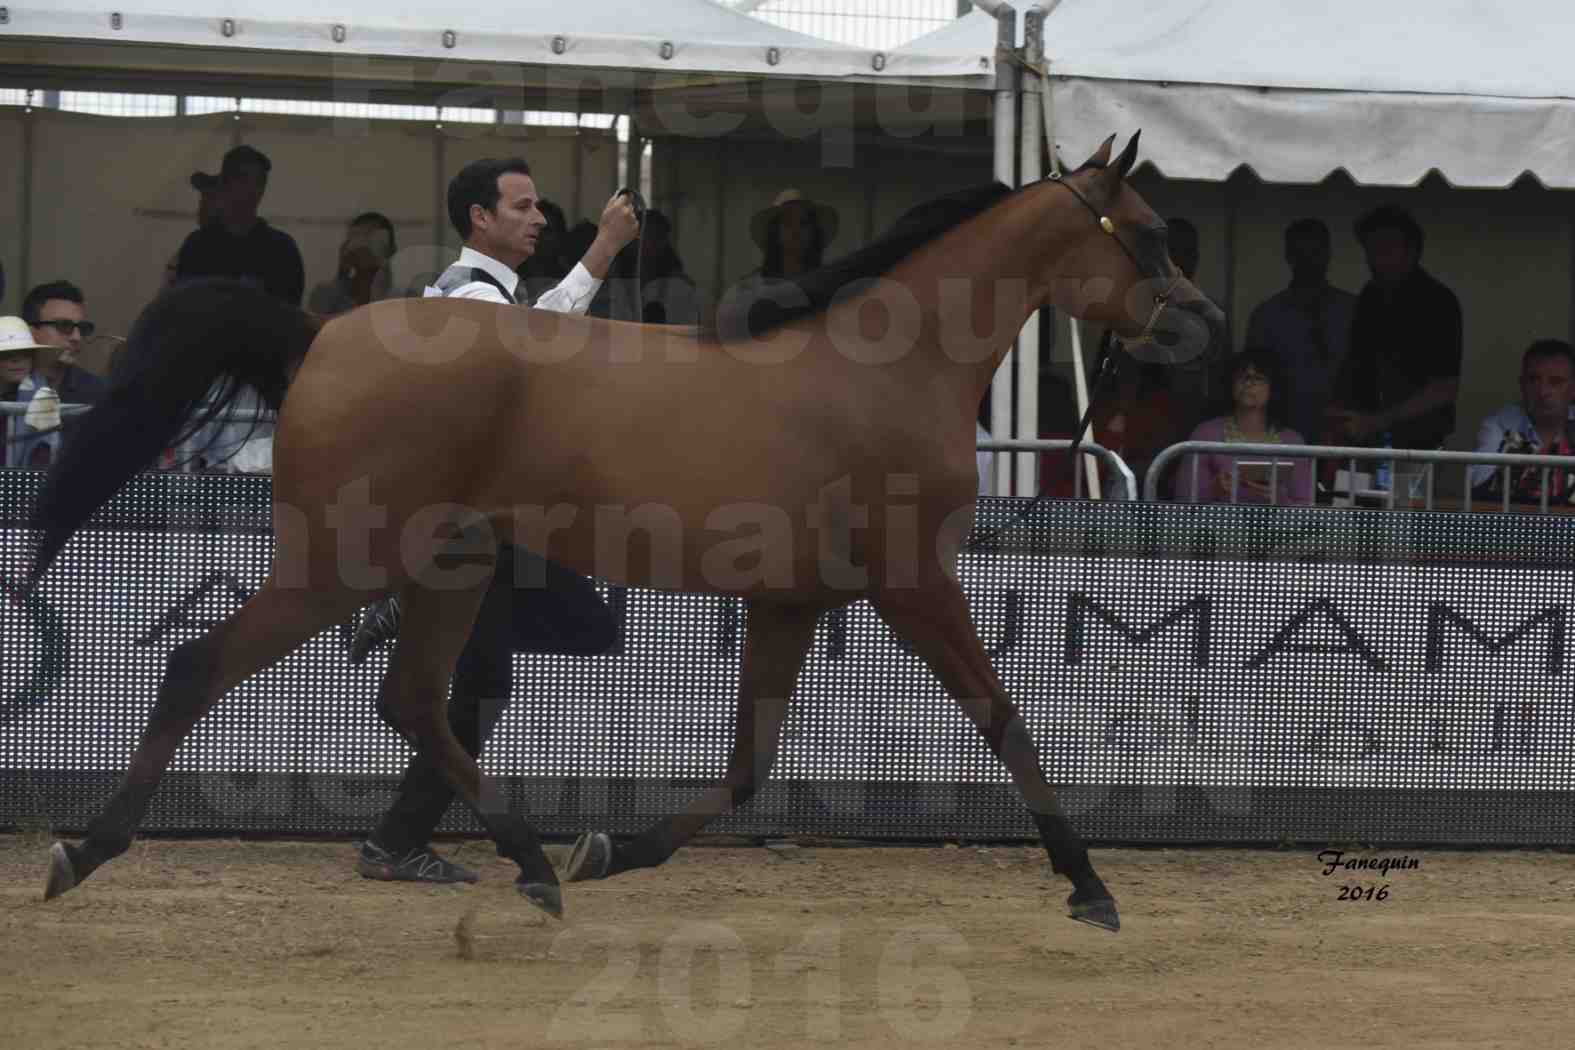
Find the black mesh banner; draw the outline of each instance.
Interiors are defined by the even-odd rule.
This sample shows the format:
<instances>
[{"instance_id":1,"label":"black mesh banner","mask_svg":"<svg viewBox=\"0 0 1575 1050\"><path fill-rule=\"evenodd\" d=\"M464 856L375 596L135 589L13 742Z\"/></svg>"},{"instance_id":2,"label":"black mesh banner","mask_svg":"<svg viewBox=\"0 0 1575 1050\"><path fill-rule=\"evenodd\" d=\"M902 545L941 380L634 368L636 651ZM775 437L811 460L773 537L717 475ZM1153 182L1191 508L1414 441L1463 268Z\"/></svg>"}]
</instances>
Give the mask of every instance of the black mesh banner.
<instances>
[{"instance_id":1,"label":"black mesh banner","mask_svg":"<svg viewBox=\"0 0 1575 1050\"><path fill-rule=\"evenodd\" d=\"M1575 829L1575 712L1565 652L1575 561L1568 520L1525 516L1048 501L960 565L978 629L1008 690L1024 711L1066 810L1094 842L1345 842L1568 845ZM75 539L33 602L0 607L0 824L78 831L112 789L144 724L169 649L232 612L265 577L271 550L267 478L145 474ZM633 829L684 804L724 770L743 635L742 608L731 600L619 589L606 592L624 621L623 651L595 657L517 655L512 701L481 763L497 789L548 833ZM820 834L867 838L1032 838L1032 823L1004 773L925 667L863 602L824 618L802 677L772 783L746 808L708 830L749 835ZM347 623L228 695L180 751L145 826L148 831L350 835L365 832L387 801L410 752L375 715L373 698L387 655L349 666ZM26 538L21 526L39 476L0 471L0 520L8 576L19 568ZM982 500L978 536L1012 520L1021 501ZM449 830L478 830L469 814L452 810Z\"/></svg>"}]
</instances>

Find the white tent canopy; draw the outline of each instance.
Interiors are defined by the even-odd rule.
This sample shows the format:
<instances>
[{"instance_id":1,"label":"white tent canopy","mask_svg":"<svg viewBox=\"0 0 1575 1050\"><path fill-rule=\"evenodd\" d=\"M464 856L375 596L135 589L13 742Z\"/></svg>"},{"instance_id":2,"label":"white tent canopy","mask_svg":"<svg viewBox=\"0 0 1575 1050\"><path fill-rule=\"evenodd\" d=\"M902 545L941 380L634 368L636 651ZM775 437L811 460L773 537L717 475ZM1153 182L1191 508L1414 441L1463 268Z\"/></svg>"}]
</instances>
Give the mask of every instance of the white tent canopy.
<instances>
[{"instance_id":1,"label":"white tent canopy","mask_svg":"<svg viewBox=\"0 0 1575 1050\"><path fill-rule=\"evenodd\" d=\"M1144 157L1171 178L1222 180L1244 165L1269 182L1314 183L1341 169L1363 185L1414 185L1434 169L1458 186L1503 187L1529 171L1549 187L1575 187L1575 66L1567 58L1575 38L1565 6L1546 0L1505 0L1495 5L1466 0L1334 0L1313 4L1268 0L1063 0L1045 22L1045 50L1054 85L1056 133L1071 162L1109 133L1144 130ZM996 21L976 12L899 49L904 56L949 54L971 62L994 50Z\"/></svg>"},{"instance_id":2,"label":"white tent canopy","mask_svg":"<svg viewBox=\"0 0 1575 1050\"><path fill-rule=\"evenodd\" d=\"M828 78L881 75L886 56L785 30L707 0L576 0L572 3L516 2L505 6L451 5L406 0L218 0L210 5L183 0L26 0L8 7L8 20L0 25L0 38L258 50L329 55L403 57L462 62L491 62L662 73L715 73ZM945 76L977 71L950 55L903 63L905 75Z\"/></svg>"}]
</instances>

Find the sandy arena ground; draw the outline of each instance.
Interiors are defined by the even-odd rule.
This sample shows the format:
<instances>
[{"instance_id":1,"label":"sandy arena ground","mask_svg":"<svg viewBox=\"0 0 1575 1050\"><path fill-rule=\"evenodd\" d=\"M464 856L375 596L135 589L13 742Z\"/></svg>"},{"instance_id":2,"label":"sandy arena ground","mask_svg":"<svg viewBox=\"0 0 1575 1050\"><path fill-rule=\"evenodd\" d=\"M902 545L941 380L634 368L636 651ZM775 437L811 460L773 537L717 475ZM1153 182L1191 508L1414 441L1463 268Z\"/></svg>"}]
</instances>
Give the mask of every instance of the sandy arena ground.
<instances>
[{"instance_id":1,"label":"sandy arena ground","mask_svg":"<svg viewBox=\"0 0 1575 1050\"><path fill-rule=\"evenodd\" d=\"M483 870L478 887L389 886L357 877L348 843L142 841L62 900L41 902L47 839L0 835L0 1046L45 1050L69 1047L267 1048L808 1047L1236 1048L1552 1048L1575 1044L1575 855L1539 853L1413 853L1422 866L1381 879L1324 873L1312 851L1096 851L1095 861L1121 904L1125 929L1115 936L1064 918L1065 885L1049 881L1040 851L1026 848L689 848L660 870L567 888L565 924L546 919L513 893L510 867L481 842L442 847ZM1389 885L1387 900L1337 901L1340 885Z\"/></svg>"}]
</instances>

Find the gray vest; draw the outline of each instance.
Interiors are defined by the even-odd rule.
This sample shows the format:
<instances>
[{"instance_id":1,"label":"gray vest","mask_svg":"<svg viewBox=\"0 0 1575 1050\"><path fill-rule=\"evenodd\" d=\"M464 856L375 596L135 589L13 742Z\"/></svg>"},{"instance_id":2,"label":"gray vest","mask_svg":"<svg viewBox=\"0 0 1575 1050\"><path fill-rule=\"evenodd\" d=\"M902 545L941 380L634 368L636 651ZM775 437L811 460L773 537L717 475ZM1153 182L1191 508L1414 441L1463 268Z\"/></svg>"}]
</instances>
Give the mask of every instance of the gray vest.
<instances>
[{"instance_id":1,"label":"gray vest","mask_svg":"<svg viewBox=\"0 0 1575 1050\"><path fill-rule=\"evenodd\" d=\"M483 269L467 266L456 262L443 271L433 285L446 297L460 287L470 283L481 282L489 284L496 288L510 304L517 304L517 299L495 278Z\"/></svg>"}]
</instances>

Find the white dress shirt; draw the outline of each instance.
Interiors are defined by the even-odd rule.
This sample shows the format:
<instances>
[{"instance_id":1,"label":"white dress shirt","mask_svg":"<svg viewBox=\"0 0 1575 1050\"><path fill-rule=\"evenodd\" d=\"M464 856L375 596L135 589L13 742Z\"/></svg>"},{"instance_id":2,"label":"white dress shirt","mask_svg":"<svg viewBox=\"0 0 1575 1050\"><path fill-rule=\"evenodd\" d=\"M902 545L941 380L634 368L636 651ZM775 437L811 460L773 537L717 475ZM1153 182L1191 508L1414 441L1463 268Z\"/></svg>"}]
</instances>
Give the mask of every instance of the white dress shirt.
<instances>
[{"instance_id":1,"label":"white dress shirt","mask_svg":"<svg viewBox=\"0 0 1575 1050\"><path fill-rule=\"evenodd\" d=\"M567 276L555 287L544 293L531 305L538 309L567 313L585 313L603 282L591 276L582 263L577 263ZM463 247L456 264L485 271L513 296L518 296L519 276L514 270L503 263L469 247ZM477 280L461 285L448 293L447 297L481 300L507 305L507 301L491 283ZM424 289L425 297L442 297L444 293L431 285Z\"/></svg>"}]
</instances>

